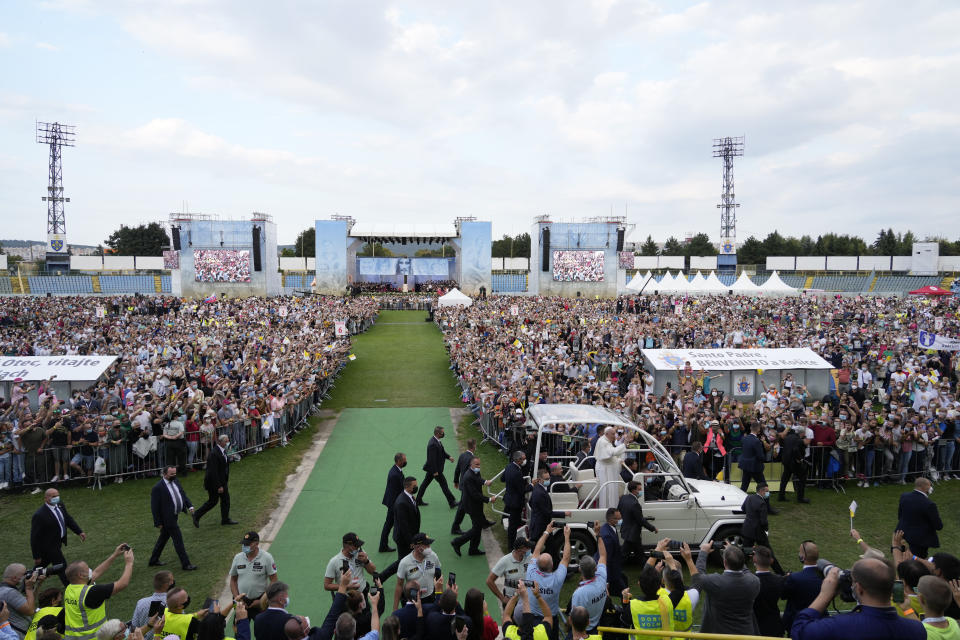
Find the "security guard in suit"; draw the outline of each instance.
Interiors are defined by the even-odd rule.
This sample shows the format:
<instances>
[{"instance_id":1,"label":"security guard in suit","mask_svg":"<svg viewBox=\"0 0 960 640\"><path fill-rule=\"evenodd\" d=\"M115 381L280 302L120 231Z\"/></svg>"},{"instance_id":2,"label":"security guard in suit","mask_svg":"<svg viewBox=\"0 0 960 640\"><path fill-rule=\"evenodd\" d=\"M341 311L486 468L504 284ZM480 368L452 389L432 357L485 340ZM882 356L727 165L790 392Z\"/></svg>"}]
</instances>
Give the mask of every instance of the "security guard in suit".
<instances>
[{"instance_id":1,"label":"security guard in suit","mask_svg":"<svg viewBox=\"0 0 960 640\"><path fill-rule=\"evenodd\" d=\"M386 553L395 551L388 543L390 532L394 525L395 516L393 507L397 498L403 491L403 469L407 463L407 459L404 453L398 451L394 458L394 465L389 469L385 491L382 503L387 509L387 516L381 532L379 547L379 552Z\"/></svg>"},{"instance_id":2,"label":"security guard in suit","mask_svg":"<svg viewBox=\"0 0 960 640\"><path fill-rule=\"evenodd\" d=\"M434 435L428 443L426 461L423 467L426 474L419 488L416 500L418 506L427 506L427 503L422 500L427 488L432 481L436 481L440 486L442 490L450 508L455 508L457 504L450 490L443 470L446 461L453 462L453 458L445 450L441 441L445 435L443 426L435 426Z\"/></svg>"},{"instance_id":3,"label":"security guard in suit","mask_svg":"<svg viewBox=\"0 0 960 640\"><path fill-rule=\"evenodd\" d=\"M477 444L475 439L471 438L467 440L467 449L459 457L456 464L453 477L454 488L460 490L461 494L457 509L451 529L451 534L460 535L464 533L461 529L461 525L466 514L464 499L464 491L461 485L464 475L469 469L471 460L476 456L475 452Z\"/></svg>"}]
</instances>

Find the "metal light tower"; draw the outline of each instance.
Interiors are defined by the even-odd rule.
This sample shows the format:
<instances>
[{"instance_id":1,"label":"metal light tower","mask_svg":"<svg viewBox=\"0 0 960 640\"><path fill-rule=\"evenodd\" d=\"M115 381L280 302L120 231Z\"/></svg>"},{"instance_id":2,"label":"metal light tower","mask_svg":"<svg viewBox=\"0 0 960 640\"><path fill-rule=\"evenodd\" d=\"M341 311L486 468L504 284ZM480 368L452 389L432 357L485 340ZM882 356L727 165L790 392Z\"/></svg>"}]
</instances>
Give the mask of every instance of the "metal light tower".
<instances>
[{"instance_id":1,"label":"metal light tower","mask_svg":"<svg viewBox=\"0 0 960 640\"><path fill-rule=\"evenodd\" d=\"M47 228L48 240L46 250L48 267L61 267L68 265L64 206L64 202L70 202L70 198L65 198L63 194L62 175L61 147L75 147L75 130L74 126L57 123L36 122L36 142L49 145L49 164L48 195L41 199L48 203Z\"/></svg>"},{"instance_id":2,"label":"metal light tower","mask_svg":"<svg viewBox=\"0 0 960 640\"><path fill-rule=\"evenodd\" d=\"M713 139L713 157L723 158L723 191L721 195L722 202L716 206L721 210L721 244L730 241L735 241L736 235L736 209L740 207L735 201L733 166L733 157L744 155L744 136Z\"/></svg>"}]
</instances>

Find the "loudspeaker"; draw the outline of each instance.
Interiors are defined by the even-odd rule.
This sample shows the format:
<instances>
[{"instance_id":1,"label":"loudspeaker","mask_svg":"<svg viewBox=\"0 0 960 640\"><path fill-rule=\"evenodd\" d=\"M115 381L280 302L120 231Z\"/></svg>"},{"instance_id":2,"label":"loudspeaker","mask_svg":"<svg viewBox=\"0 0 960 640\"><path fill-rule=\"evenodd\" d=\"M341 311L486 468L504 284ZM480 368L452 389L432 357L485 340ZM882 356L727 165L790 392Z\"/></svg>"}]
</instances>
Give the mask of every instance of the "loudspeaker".
<instances>
[{"instance_id":1,"label":"loudspeaker","mask_svg":"<svg viewBox=\"0 0 960 640\"><path fill-rule=\"evenodd\" d=\"M252 230L253 248L254 271L258 272L262 271L261 253L260 244L260 238L261 234L260 227L255 225Z\"/></svg>"},{"instance_id":2,"label":"loudspeaker","mask_svg":"<svg viewBox=\"0 0 960 640\"><path fill-rule=\"evenodd\" d=\"M178 251L181 249L180 228L177 226L171 226L172 235L173 249Z\"/></svg>"},{"instance_id":3,"label":"loudspeaker","mask_svg":"<svg viewBox=\"0 0 960 640\"><path fill-rule=\"evenodd\" d=\"M617 242L616 249L619 253L623 251L624 245L625 229L621 228L617 228Z\"/></svg>"},{"instance_id":4,"label":"loudspeaker","mask_svg":"<svg viewBox=\"0 0 960 640\"><path fill-rule=\"evenodd\" d=\"M542 271L547 273L550 269L550 232L549 228L544 228L542 234Z\"/></svg>"}]
</instances>

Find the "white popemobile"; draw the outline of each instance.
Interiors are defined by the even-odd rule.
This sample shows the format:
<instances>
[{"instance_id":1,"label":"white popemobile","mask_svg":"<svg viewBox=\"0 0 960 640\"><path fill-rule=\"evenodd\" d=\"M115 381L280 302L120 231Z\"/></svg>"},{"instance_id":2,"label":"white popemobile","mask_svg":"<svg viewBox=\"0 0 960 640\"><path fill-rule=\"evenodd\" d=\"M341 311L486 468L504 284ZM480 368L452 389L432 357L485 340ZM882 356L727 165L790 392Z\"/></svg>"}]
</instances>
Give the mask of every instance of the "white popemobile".
<instances>
[{"instance_id":1,"label":"white popemobile","mask_svg":"<svg viewBox=\"0 0 960 640\"><path fill-rule=\"evenodd\" d=\"M625 492L626 484L621 478L599 484L593 469L576 469L574 455L585 438L573 433L578 425L598 425L599 434L608 426L634 432L634 442L627 445L626 458L637 458L640 464L634 479L646 485L641 502L644 516L652 521L659 533L642 531L642 543L645 548L652 548L662 537L687 542L695 554L702 542L710 540L738 542L744 515L740 508L747 494L735 486L721 482L684 478L679 468L662 444L621 414L602 407L576 404L537 404L528 408L526 426L528 432L535 431L537 436L536 447L532 461L537 462L541 450L550 451L550 462L560 462L567 469L563 482L551 482L550 492L554 510L572 512L565 522L571 526L571 565L577 565L581 555L592 555L596 550L595 534L585 523L605 520L605 509L597 507L597 496L611 484L616 485L618 497ZM555 532L552 547L555 553L561 539L561 532Z\"/></svg>"}]
</instances>

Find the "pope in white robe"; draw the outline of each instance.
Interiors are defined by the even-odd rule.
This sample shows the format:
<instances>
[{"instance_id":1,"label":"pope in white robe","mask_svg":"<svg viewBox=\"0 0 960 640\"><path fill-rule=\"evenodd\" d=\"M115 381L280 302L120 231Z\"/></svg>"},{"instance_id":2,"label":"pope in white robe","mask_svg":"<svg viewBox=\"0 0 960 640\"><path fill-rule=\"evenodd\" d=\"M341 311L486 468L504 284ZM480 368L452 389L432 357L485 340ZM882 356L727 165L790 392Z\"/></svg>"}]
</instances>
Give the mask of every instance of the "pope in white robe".
<instances>
[{"instance_id":1,"label":"pope in white robe","mask_svg":"<svg viewBox=\"0 0 960 640\"><path fill-rule=\"evenodd\" d=\"M599 508L604 509L617 506L623 484L620 472L626 449L625 443L615 444L616 432L613 427L606 427L603 437L599 438L595 446L594 456L596 461L595 470L598 485L602 487L598 495Z\"/></svg>"}]
</instances>

